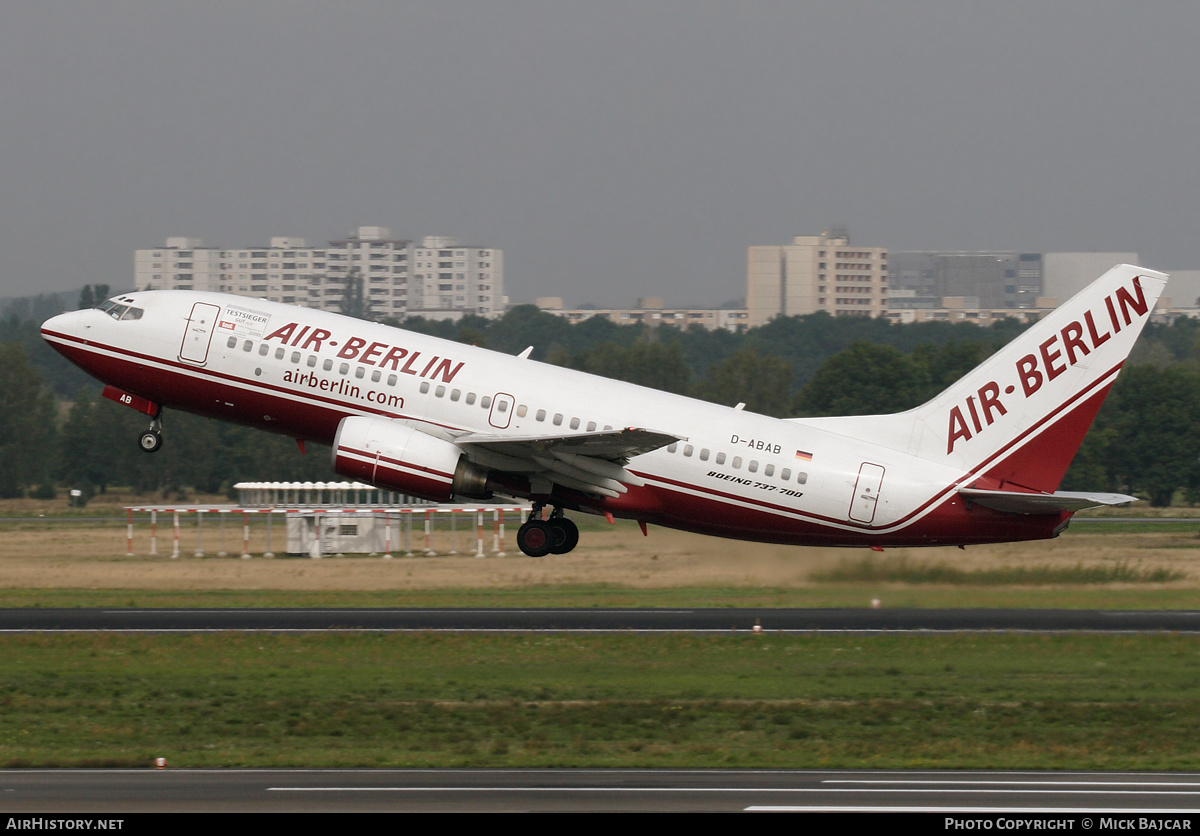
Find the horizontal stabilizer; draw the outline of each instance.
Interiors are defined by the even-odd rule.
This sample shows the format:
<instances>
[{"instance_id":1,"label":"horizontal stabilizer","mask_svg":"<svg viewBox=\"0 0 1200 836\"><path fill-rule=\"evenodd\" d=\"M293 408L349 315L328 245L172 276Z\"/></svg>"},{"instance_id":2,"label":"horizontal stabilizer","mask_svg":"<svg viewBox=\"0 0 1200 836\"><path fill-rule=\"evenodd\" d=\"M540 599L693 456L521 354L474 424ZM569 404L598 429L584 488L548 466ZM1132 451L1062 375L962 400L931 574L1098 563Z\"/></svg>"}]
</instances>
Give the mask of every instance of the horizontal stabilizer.
<instances>
[{"instance_id":1,"label":"horizontal stabilizer","mask_svg":"<svg viewBox=\"0 0 1200 836\"><path fill-rule=\"evenodd\" d=\"M1113 505L1136 501L1136 497L1112 493L1059 491L1051 494L960 488L958 493L969 502L1004 512L1023 514L1048 514L1066 511L1073 512L1093 507Z\"/></svg>"}]
</instances>

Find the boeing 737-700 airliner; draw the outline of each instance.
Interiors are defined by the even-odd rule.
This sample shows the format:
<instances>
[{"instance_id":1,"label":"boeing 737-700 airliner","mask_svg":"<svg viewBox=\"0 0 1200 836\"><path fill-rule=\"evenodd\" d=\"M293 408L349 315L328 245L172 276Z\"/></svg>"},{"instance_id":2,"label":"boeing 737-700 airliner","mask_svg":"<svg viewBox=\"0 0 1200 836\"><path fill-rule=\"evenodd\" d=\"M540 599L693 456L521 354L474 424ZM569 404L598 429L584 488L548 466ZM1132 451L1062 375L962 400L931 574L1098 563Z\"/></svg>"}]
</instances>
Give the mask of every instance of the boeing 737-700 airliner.
<instances>
[{"instance_id":1,"label":"boeing 737-700 airliner","mask_svg":"<svg viewBox=\"0 0 1200 836\"><path fill-rule=\"evenodd\" d=\"M90 309L61 314L43 324L42 335L56 350L107 385L105 395L147 413L152 421L140 444L147 452L159 449L163 409L178 409L331 445L338 473L433 501L498 494L531 499L534 510L518 531L518 545L530 556L569 552L578 542L578 528L563 513L570 510L748 540L806 545L879 546L958 545L1054 537L1080 508L1133 500L1123 495L1056 491L1067 468L1166 284L1166 275L1124 264L1109 271L947 390L920 407L899 414L782 420L540 363L523 354L515 357L321 311L230 295L167 290L124 293Z\"/></svg>"}]
</instances>

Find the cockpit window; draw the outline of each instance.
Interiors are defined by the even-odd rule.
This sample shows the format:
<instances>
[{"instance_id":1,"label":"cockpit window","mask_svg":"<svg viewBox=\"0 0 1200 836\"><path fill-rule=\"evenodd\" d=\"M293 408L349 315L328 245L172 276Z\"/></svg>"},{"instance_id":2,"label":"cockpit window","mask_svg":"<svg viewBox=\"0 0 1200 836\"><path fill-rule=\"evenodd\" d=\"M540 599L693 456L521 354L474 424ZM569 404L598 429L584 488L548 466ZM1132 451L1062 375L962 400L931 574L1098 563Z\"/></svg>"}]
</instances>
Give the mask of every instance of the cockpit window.
<instances>
[{"instance_id":1,"label":"cockpit window","mask_svg":"<svg viewBox=\"0 0 1200 836\"><path fill-rule=\"evenodd\" d=\"M119 303L111 299L103 302L95 307L98 309L107 313L114 319L119 320L136 320L141 318L143 314L143 309Z\"/></svg>"}]
</instances>

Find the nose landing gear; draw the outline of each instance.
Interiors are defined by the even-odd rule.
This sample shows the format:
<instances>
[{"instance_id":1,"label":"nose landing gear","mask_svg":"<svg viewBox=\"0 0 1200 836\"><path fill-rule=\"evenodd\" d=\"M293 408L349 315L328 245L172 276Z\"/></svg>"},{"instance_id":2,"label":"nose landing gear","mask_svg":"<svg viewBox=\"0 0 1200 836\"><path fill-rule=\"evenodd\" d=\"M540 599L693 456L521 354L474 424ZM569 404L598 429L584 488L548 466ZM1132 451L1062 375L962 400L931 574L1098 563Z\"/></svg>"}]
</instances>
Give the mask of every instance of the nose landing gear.
<instances>
[{"instance_id":1,"label":"nose landing gear","mask_svg":"<svg viewBox=\"0 0 1200 836\"><path fill-rule=\"evenodd\" d=\"M158 418L154 418L151 423L149 430L141 434L139 438L139 446L142 451L149 453L157 452L161 447L162 443L161 428L161 423Z\"/></svg>"},{"instance_id":2,"label":"nose landing gear","mask_svg":"<svg viewBox=\"0 0 1200 836\"><path fill-rule=\"evenodd\" d=\"M579 530L575 523L563 516L562 509L556 508L548 520L541 520L542 503L534 503L529 518L517 531L517 543L522 552L531 557L540 557L549 554L566 554L575 548L579 540Z\"/></svg>"}]
</instances>

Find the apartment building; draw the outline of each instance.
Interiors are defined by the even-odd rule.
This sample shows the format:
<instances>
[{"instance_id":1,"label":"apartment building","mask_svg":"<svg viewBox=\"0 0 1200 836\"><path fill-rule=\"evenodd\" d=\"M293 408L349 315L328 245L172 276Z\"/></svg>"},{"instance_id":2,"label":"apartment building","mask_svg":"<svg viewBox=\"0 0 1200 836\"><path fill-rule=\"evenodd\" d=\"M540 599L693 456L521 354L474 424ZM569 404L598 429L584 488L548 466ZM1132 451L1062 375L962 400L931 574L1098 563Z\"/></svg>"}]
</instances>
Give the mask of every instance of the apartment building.
<instances>
[{"instance_id":1,"label":"apartment building","mask_svg":"<svg viewBox=\"0 0 1200 836\"><path fill-rule=\"evenodd\" d=\"M502 315L508 303L503 293L503 251L496 248L464 245L449 236L427 236L419 242L393 237L387 227L362 226L352 235L311 248L303 238L281 236L272 238L267 246L232 249L205 247L199 238L169 237L164 247L135 251L135 286L139 289L182 289L231 293L326 310L337 310L358 277L362 279L363 295L375 317L419 315L434 318L456 318L469 313L492 318Z\"/></svg>"},{"instance_id":2,"label":"apartment building","mask_svg":"<svg viewBox=\"0 0 1200 836\"><path fill-rule=\"evenodd\" d=\"M823 310L834 316L862 315L876 317L886 312L888 296L888 253L886 248L852 245L847 232L836 229L814 236L796 236L790 245L752 246L748 248L747 281L748 324L751 328L763 325L776 316L806 315Z\"/></svg>"}]
</instances>

